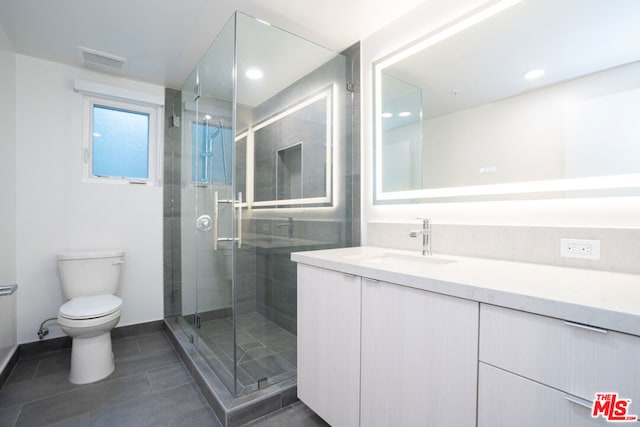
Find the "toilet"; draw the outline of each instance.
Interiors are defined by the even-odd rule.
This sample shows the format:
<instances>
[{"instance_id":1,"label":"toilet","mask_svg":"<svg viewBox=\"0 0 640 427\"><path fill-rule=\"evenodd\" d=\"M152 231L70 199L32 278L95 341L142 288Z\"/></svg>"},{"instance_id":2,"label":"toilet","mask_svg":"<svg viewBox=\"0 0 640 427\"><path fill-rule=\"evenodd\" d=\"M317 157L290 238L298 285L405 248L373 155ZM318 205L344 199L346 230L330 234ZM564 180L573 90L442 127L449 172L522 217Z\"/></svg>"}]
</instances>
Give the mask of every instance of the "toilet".
<instances>
[{"instance_id":1,"label":"toilet","mask_svg":"<svg viewBox=\"0 0 640 427\"><path fill-rule=\"evenodd\" d=\"M69 380L73 384L84 384L98 381L110 375L115 368L111 339L111 331L120 321L122 301L116 294L119 285L121 268L124 263L124 251L99 251L60 253L57 257L62 288L66 301L59 309L57 320L63 331L72 338L71 366Z\"/></svg>"}]
</instances>

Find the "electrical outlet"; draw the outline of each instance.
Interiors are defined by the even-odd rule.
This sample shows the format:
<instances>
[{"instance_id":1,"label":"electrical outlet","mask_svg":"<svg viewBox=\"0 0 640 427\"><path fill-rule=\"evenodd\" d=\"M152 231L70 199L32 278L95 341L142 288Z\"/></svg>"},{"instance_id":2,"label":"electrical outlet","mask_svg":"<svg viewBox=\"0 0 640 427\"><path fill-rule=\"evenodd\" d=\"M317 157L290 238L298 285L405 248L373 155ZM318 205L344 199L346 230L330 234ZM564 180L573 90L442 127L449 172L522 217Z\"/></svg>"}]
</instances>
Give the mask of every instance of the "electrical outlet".
<instances>
[{"instance_id":1,"label":"electrical outlet","mask_svg":"<svg viewBox=\"0 0 640 427\"><path fill-rule=\"evenodd\" d=\"M561 255L562 257L598 260L600 259L600 240L572 239L560 239L561 247Z\"/></svg>"}]
</instances>

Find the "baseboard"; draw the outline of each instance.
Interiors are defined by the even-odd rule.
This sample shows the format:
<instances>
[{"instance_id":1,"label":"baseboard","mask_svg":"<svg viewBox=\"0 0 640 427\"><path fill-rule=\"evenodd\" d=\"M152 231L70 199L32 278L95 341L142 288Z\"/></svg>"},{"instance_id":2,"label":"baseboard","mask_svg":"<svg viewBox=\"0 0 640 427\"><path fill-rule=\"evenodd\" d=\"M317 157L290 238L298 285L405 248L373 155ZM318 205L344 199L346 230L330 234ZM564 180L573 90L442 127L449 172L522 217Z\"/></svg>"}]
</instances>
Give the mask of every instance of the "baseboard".
<instances>
[{"instance_id":1,"label":"baseboard","mask_svg":"<svg viewBox=\"0 0 640 427\"><path fill-rule=\"evenodd\" d=\"M66 335L62 337L54 338L27 343L19 344L17 353L20 360L28 360L42 353L57 351L71 348L72 339Z\"/></svg>"},{"instance_id":2,"label":"baseboard","mask_svg":"<svg viewBox=\"0 0 640 427\"><path fill-rule=\"evenodd\" d=\"M157 320L148 322L124 326L120 327L116 327L112 332L111 335L113 339L123 338L126 337L146 334L164 330L165 326L164 320Z\"/></svg>"},{"instance_id":3,"label":"baseboard","mask_svg":"<svg viewBox=\"0 0 640 427\"><path fill-rule=\"evenodd\" d=\"M32 358L42 353L56 351L71 348L72 340L69 336L65 336L35 342L20 344L17 353L19 359L23 360ZM112 339L122 338L132 336L141 335L158 331L164 330L164 320L153 321L119 327L114 328L111 332Z\"/></svg>"}]
</instances>

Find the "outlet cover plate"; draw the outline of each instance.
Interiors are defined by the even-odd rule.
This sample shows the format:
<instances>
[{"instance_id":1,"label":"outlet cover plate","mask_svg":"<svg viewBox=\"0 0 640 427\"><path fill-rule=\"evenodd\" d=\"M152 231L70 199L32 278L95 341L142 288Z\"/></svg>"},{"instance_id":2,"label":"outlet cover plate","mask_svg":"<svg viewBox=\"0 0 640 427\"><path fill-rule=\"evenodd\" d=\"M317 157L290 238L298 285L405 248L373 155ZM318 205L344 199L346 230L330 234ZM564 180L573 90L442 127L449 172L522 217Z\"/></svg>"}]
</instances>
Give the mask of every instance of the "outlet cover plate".
<instances>
[{"instance_id":1,"label":"outlet cover plate","mask_svg":"<svg viewBox=\"0 0 640 427\"><path fill-rule=\"evenodd\" d=\"M600 260L600 240L574 239L568 239L564 238L560 239L561 253L561 257L575 258L596 260Z\"/></svg>"}]
</instances>

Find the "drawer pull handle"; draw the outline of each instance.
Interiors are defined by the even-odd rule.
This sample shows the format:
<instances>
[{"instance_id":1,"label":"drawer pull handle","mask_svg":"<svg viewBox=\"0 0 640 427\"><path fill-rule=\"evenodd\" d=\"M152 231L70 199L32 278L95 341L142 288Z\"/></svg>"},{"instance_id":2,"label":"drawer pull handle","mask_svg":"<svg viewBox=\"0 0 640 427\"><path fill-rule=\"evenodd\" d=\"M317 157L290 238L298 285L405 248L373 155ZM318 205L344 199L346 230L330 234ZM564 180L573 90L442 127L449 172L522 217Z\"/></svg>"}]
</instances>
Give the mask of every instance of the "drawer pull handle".
<instances>
[{"instance_id":1,"label":"drawer pull handle","mask_svg":"<svg viewBox=\"0 0 640 427\"><path fill-rule=\"evenodd\" d=\"M595 332L606 334L608 332L607 330L591 326L578 323L576 323L568 321L564 321L564 324L570 326Z\"/></svg>"},{"instance_id":2,"label":"drawer pull handle","mask_svg":"<svg viewBox=\"0 0 640 427\"><path fill-rule=\"evenodd\" d=\"M366 281L372 284L378 284L379 282L378 280L370 278L364 278Z\"/></svg>"},{"instance_id":3,"label":"drawer pull handle","mask_svg":"<svg viewBox=\"0 0 640 427\"><path fill-rule=\"evenodd\" d=\"M569 394L565 394L564 393L563 398L568 401L576 404L582 406L591 410L593 406L593 403L587 400Z\"/></svg>"},{"instance_id":4,"label":"drawer pull handle","mask_svg":"<svg viewBox=\"0 0 640 427\"><path fill-rule=\"evenodd\" d=\"M343 276L348 279L352 279L358 277L355 275L347 273L343 273Z\"/></svg>"},{"instance_id":5,"label":"drawer pull handle","mask_svg":"<svg viewBox=\"0 0 640 427\"><path fill-rule=\"evenodd\" d=\"M0 296L9 296L14 294L17 290L18 285L17 284L14 284L10 285L0 286Z\"/></svg>"}]
</instances>

